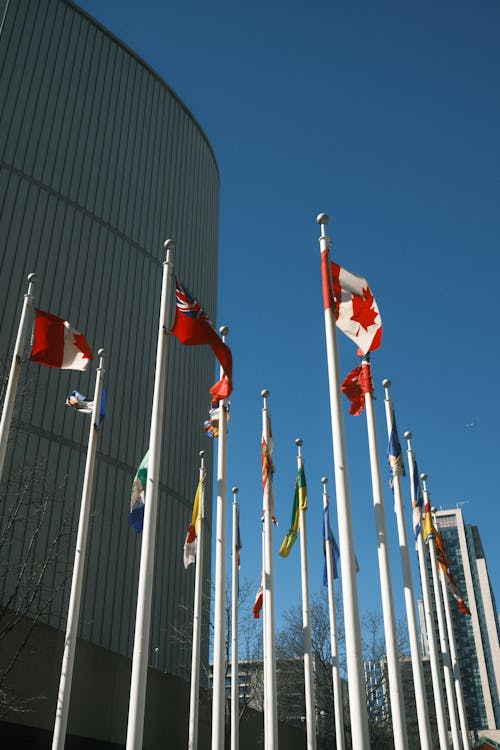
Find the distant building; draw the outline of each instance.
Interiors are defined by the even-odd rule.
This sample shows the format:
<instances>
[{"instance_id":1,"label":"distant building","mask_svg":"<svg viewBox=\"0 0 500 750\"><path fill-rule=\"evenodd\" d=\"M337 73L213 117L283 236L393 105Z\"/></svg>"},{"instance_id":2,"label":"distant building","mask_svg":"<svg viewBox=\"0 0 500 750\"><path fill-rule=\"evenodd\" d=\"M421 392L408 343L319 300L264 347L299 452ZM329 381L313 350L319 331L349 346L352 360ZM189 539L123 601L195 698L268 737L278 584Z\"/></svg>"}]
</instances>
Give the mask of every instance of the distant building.
<instances>
[{"instance_id":1,"label":"distant building","mask_svg":"<svg viewBox=\"0 0 500 750\"><path fill-rule=\"evenodd\" d=\"M471 616L463 615L459 610L453 597L449 593L455 640L469 728L476 732L488 729L492 730L500 728L500 632L494 595L489 578L485 556L477 526L465 524L461 509L436 511L436 522L445 543L447 556L459 588L471 611ZM421 618L424 648L428 648L425 620Z\"/></svg>"},{"instance_id":2,"label":"distant building","mask_svg":"<svg viewBox=\"0 0 500 750\"><path fill-rule=\"evenodd\" d=\"M306 718L304 676L304 663L301 657L277 658L276 664L277 698L277 712L279 721L305 730ZM315 675L316 728L321 747L331 747L335 745L335 735L332 675L330 667L326 674L326 684L317 671ZM239 699L241 711L246 707L263 712L264 706L263 660L239 661ZM229 664L226 679L226 699L229 700L231 695L231 686L230 667ZM342 681L344 708L344 717L347 717L347 683ZM210 668L210 684L212 687L213 664Z\"/></svg>"}]
</instances>

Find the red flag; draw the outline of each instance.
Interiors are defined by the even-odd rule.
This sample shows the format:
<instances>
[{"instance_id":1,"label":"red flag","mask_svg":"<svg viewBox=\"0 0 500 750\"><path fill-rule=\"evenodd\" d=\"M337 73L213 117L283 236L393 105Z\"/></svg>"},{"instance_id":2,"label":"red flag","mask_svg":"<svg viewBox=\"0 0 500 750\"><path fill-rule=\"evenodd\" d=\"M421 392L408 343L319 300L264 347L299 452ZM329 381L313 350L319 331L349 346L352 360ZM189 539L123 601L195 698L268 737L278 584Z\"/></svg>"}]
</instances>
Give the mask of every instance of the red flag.
<instances>
[{"instance_id":1,"label":"red flag","mask_svg":"<svg viewBox=\"0 0 500 750\"><path fill-rule=\"evenodd\" d=\"M177 337L182 344L189 345L209 344L224 372L223 377L211 387L210 392L216 401L229 397L232 391L232 355L230 349L222 340L216 331L201 305L176 278L176 313L171 333Z\"/></svg>"},{"instance_id":2,"label":"red flag","mask_svg":"<svg viewBox=\"0 0 500 750\"><path fill-rule=\"evenodd\" d=\"M93 358L93 354L85 336L72 328L68 322L58 316L37 309L34 330L34 340L30 360L51 367L62 369L68 369L85 370L89 362Z\"/></svg>"},{"instance_id":3,"label":"red flag","mask_svg":"<svg viewBox=\"0 0 500 750\"><path fill-rule=\"evenodd\" d=\"M358 347L358 354L363 355L380 347L382 336L382 328L381 317L376 302L365 278L356 275L329 260L329 250L321 252L322 290L325 311L332 308L335 312L337 327L345 333Z\"/></svg>"},{"instance_id":4,"label":"red flag","mask_svg":"<svg viewBox=\"0 0 500 750\"><path fill-rule=\"evenodd\" d=\"M439 531L434 526L435 542L436 560L444 574L447 587L456 601L460 611L463 614L471 615L471 613L459 591L453 572L451 571L449 562L446 553L444 541Z\"/></svg>"},{"instance_id":5,"label":"red flag","mask_svg":"<svg viewBox=\"0 0 500 750\"><path fill-rule=\"evenodd\" d=\"M369 361L365 360L362 364L353 369L347 376L341 385L341 389L349 399L351 401L350 414L356 416L361 414L365 406L365 400L364 395L367 393L373 393L374 389L371 374L371 368Z\"/></svg>"}]
</instances>

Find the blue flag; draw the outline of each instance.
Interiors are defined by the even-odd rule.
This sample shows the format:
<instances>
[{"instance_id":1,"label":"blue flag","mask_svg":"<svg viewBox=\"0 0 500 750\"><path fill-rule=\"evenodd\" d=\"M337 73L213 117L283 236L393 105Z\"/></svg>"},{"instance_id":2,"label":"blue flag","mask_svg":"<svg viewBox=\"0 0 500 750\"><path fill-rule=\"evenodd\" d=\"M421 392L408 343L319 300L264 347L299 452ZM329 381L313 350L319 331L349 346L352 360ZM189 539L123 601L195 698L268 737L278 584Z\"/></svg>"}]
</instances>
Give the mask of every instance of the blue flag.
<instances>
[{"instance_id":1,"label":"blue flag","mask_svg":"<svg viewBox=\"0 0 500 750\"><path fill-rule=\"evenodd\" d=\"M328 586L326 555L326 540L330 541L332 548L332 559L333 575L334 579L338 579L338 571L337 564L340 557L340 553L331 529L329 519L328 506L324 508L323 517L322 531L323 535L323 547L325 555L325 559L323 575L323 585Z\"/></svg>"},{"instance_id":2,"label":"blue flag","mask_svg":"<svg viewBox=\"0 0 500 750\"><path fill-rule=\"evenodd\" d=\"M421 529L421 520L424 503L422 489L419 476L417 463L415 459L413 459L413 466L412 477L411 492L413 512L413 523L415 539L417 539Z\"/></svg>"},{"instance_id":3,"label":"blue flag","mask_svg":"<svg viewBox=\"0 0 500 750\"><path fill-rule=\"evenodd\" d=\"M398 435L394 412L392 409L392 427L387 450L387 458L391 473L390 486L393 487L393 478L396 476L405 476L405 469L401 447Z\"/></svg>"}]
</instances>

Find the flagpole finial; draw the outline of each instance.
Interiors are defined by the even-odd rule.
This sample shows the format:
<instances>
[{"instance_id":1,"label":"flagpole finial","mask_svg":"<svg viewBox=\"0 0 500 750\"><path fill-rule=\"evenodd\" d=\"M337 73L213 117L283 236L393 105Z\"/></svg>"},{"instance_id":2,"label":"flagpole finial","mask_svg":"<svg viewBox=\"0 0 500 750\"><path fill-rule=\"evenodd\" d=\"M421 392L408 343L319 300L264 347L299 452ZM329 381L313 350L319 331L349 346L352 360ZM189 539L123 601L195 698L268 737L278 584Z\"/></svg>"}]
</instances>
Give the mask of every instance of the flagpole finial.
<instances>
[{"instance_id":1,"label":"flagpole finial","mask_svg":"<svg viewBox=\"0 0 500 750\"><path fill-rule=\"evenodd\" d=\"M203 459L205 455L205 451L204 450L200 450L198 456L199 454L199 457Z\"/></svg>"},{"instance_id":2,"label":"flagpole finial","mask_svg":"<svg viewBox=\"0 0 500 750\"><path fill-rule=\"evenodd\" d=\"M34 273L30 273L27 278L28 282L31 284L32 284L36 283L37 279L36 274Z\"/></svg>"},{"instance_id":3,"label":"flagpole finial","mask_svg":"<svg viewBox=\"0 0 500 750\"><path fill-rule=\"evenodd\" d=\"M227 336L228 332L229 334L229 328L226 326L224 325L219 328L219 332L221 335L222 336Z\"/></svg>"},{"instance_id":4,"label":"flagpole finial","mask_svg":"<svg viewBox=\"0 0 500 750\"><path fill-rule=\"evenodd\" d=\"M410 431L406 431L404 434L404 438L408 440L410 440L412 437L412 433Z\"/></svg>"},{"instance_id":5,"label":"flagpole finial","mask_svg":"<svg viewBox=\"0 0 500 750\"><path fill-rule=\"evenodd\" d=\"M295 441L295 445L299 447L302 446L303 442L304 441L300 438L297 438Z\"/></svg>"},{"instance_id":6,"label":"flagpole finial","mask_svg":"<svg viewBox=\"0 0 500 750\"><path fill-rule=\"evenodd\" d=\"M382 382L382 386L387 389L391 386L392 383L391 382L389 379L384 379Z\"/></svg>"},{"instance_id":7,"label":"flagpole finial","mask_svg":"<svg viewBox=\"0 0 500 750\"><path fill-rule=\"evenodd\" d=\"M328 482L328 478L324 476L321 478L321 482L326 485Z\"/></svg>"},{"instance_id":8,"label":"flagpole finial","mask_svg":"<svg viewBox=\"0 0 500 750\"><path fill-rule=\"evenodd\" d=\"M171 239L167 239L164 243L164 248L166 251L175 249L175 244L173 240Z\"/></svg>"},{"instance_id":9,"label":"flagpole finial","mask_svg":"<svg viewBox=\"0 0 500 750\"><path fill-rule=\"evenodd\" d=\"M324 225L328 224L329 220L329 216L325 213L319 213L317 217L317 223L320 225Z\"/></svg>"},{"instance_id":10,"label":"flagpole finial","mask_svg":"<svg viewBox=\"0 0 500 750\"><path fill-rule=\"evenodd\" d=\"M97 353L99 357L103 358L102 357L104 356L105 352L104 348L100 348Z\"/></svg>"},{"instance_id":11,"label":"flagpole finial","mask_svg":"<svg viewBox=\"0 0 500 750\"><path fill-rule=\"evenodd\" d=\"M266 389L263 389L261 392L261 396L264 398L266 398L268 397L270 392Z\"/></svg>"},{"instance_id":12,"label":"flagpole finial","mask_svg":"<svg viewBox=\"0 0 500 750\"><path fill-rule=\"evenodd\" d=\"M424 482L427 478L427 474L425 473L421 473L420 476L420 477Z\"/></svg>"},{"instance_id":13,"label":"flagpole finial","mask_svg":"<svg viewBox=\"0 0 500 750\"><path fill-rule=\"evenodd\" d=\"M236 486L232 488L232 491L234 495L238 494L239 490L240 489Z\"/></svg>"}]
</instances>

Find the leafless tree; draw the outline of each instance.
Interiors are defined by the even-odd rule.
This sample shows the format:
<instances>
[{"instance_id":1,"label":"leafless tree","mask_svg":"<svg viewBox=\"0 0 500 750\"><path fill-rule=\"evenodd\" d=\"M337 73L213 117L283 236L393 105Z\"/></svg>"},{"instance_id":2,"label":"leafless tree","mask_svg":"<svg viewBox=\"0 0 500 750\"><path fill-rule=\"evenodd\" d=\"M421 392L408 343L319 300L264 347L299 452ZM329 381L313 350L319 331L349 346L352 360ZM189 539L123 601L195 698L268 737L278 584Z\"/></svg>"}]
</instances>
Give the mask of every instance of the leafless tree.
<instances>
[{"instance_id":1,"label":"leafless tree","mask_svg":"<svg viewBox=\"0 0 500 750\"><path fill-rule=\"evenodd\" d=\"M68 577L66 552L69 532L64 514L53 514L60 518L55 528L50 528L50 515L55 505L60 503L59 487L47 488L40 479L44 467L39 463L31 466L23 466L11 471L12 480L2 485L0 493L2 499L0 514L0 717L12 711L27 711L37 696L22 700L9 684L9 677L21 654L29 643L35 627L46 616Z\"/></svg>"}]
</instances>

